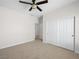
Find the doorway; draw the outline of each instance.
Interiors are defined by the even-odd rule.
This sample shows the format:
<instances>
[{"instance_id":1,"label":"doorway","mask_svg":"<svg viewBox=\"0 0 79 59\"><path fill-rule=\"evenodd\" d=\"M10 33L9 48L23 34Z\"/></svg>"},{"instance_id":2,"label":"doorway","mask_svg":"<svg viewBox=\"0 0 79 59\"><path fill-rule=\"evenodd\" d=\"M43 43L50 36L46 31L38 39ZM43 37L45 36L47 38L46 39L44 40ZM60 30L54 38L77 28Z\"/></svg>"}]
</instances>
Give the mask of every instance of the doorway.
<instances>
[{"instance_id":1,"label":"doorway","mask_svg":"<svg viewBox=\"0 0 79 59\"><path fill-rule=\"evenodd\" d=\"M35 24L35 39L37 40L38 39L42 41L43 39L43 16L41 16L40 18L39 16L38 22L39 23Z\"/></svg>"}]
</instances>

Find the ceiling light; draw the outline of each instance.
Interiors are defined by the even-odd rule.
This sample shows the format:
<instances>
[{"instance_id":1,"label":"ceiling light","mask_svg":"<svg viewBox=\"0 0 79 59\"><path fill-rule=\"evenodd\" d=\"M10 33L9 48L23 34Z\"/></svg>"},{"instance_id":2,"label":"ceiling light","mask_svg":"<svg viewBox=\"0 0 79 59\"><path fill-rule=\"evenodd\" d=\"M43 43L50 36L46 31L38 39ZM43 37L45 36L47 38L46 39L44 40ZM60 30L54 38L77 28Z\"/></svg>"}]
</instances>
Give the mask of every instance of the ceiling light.
<instances>
[{"instance_id":1,"label":"ceiling light","mask_svg":"<svg viewBox=\"0 0 79 59\"><path fill-rule=\"evenodd\" d=\"M36 9L37 7L37 5L33 4L32 7L32 9Z\"/></svg>"}]
</instances>

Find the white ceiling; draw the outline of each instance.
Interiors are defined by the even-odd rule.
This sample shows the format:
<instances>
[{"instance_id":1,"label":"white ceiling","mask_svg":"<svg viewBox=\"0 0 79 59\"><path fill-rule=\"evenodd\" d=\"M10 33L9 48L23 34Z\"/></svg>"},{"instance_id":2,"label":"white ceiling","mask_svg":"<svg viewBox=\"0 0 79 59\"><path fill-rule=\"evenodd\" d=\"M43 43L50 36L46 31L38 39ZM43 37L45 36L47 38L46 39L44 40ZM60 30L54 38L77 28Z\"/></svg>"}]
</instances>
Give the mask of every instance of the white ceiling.
<instances>
[{"instance_id":1,"label":"white ceiling","mask_svg":"<svg viewBox=\"0 0 79 59\"><path fill-rule=\"evenodd\" d=\"M58 8L62 7L76 1L78 0L48 0L48 3L43 5L38 6L42 8L40 9L43 9L43 12L39 12L37 9L30 12L28 10L31 6L30 5L22 4L18 2L20 0L0 0L0 6L4 7L15 10L19 12L21 12L25 14L28 14L33 15L38 17L42 15L51 11L52 9L52 11ZM31 2L33 0L22 0L24 1ZM37 2L40 1L42 0L37 0Z\"/></svg>"}]
</instances>

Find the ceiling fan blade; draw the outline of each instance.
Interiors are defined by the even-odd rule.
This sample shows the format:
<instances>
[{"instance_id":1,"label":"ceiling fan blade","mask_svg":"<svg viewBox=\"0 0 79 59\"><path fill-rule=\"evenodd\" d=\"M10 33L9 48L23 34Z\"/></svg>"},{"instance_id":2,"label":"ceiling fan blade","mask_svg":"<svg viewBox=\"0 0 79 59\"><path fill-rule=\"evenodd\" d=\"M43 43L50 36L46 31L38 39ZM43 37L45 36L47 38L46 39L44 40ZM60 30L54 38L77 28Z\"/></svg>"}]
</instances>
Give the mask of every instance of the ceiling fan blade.
<instances>
[{"instance_id":1,"label":"ceiling fan blade","mask_svg":"<svg viewBox=\"0 0 79 59\"><path fill-rule=\"evenodd\" d=\"M37 6L37 9L40 11L42 11L42 9Z\"/></svg>"},{"instance_id":2,"label":"ceiling fan blade","mask_svg":"<svg viewBox=\"0 0 79 59\"><path fill-rule=\"evenodd\" d=\"M32 10L32 6L29 10L30 12Z\"/></svg>"},{"instance_id":3,"label":"ceiling fan blade","mask_svg":"<svg viewBox=\"0 0 79 59\"><path fill-rule=\"evenodd\" d=\"M44 4L49 2L47 1L40 1L42 2L37 2L36 5L39 5Z\"/></svg>"},{"instance_id":4,"label":"ceiling fan blade","mask_svg":"<svg viewBox=\"0 0 79 59\"><path fill-rule=\"evenodd\" d=\"M22 1L18 1L21 3L28 4L32 5L33 4L28 2Z\"/></svg>"}]
</instances>

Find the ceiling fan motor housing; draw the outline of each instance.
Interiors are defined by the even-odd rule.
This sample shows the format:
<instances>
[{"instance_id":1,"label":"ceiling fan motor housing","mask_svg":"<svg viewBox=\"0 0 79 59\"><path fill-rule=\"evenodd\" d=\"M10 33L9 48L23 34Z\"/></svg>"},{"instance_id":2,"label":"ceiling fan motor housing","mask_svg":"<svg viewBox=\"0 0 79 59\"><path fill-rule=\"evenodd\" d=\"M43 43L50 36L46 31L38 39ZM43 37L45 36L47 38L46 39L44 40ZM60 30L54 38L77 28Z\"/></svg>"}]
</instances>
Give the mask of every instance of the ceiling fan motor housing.
<instances>
[{"instance_id":1,"label":"ceiling fan motor housing","mask_svg":"<svg viewBox=\"0 0 79 59\"><path fill-rule=\"evenodd\" d=\"M34 3L32 6L32 9L36 9L37 7L36 3L35 5Z\"/></svg>"}]
</instances>

